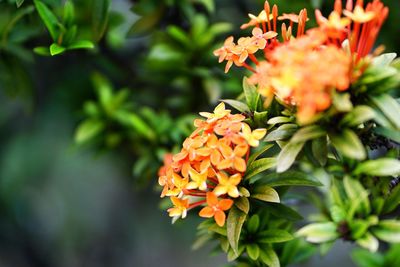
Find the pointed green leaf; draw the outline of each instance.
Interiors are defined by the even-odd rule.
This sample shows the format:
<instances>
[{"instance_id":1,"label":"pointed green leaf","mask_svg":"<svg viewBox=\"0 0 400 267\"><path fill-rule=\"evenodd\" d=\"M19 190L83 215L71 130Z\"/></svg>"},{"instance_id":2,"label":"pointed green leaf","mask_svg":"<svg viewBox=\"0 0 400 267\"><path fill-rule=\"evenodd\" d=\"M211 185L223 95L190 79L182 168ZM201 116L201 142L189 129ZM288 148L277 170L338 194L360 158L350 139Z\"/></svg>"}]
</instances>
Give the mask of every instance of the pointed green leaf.
<instances>
[{"instance_id":1,"label":"pointed green leaf","mask_svg":"<svg viewBox=\"0 0 400 267\"><path fill-rule=\"evenodd\" d=\"M291 221L295 221L303 219L303 217L297 212L291 208L287 206L280 203L265 203L267 207L267 210L277 217L286 219Z\"/></svg>"},{"instance_id":2,"label":"pointed green leaf","mask_svg":"<svg viewBox=\"0 0 400 267\"><path fill-rule=\"evenodd\" d=\"M384 258L381 254L376 253L372 253L364 249L357 249L352 251L351 256L352 260L359 266L357 267L371 267L384 266L385 259Z\"/></svg>"},{"instance_id":3,"label":"pointed green leaf","mask_svg":"<svg viewBox=\"0 0 400 267\"><path fill-rule=\"evenodd\" d=\"M228 99L221 100L221 101L231 106L237 110L243 113L249 113L250 111L249 107L244 103L240 101L236 100Z\"/></svg>"},{"instance_id":4,"label":"pointed green leaf","mask_svg":"<svg viewBox=\"0 0 400 267\"><path fill-rule=\"evenodd\" d=\"M350 209L348 212L348 219L352 219L352 212L361 211L366 215L370 213L371 208L370 207L370 203L368 198L369 194L364 188L358 180L348 177L350 176L345 176L343 180L343 183L346 194L348 197L350 201Z\"/></svg>"},{"instance_id":5,"label":"pointed green leaf","mask_svg":"<svg viewBox=\"0 0 400 267\"><path fill-rule=\"evenodd\" d=\"M258 258L260 253L260 249L257 244L250 244L246 245L246 250L248 255L252 260L256 261Z\"/></svg>"},{"instance_id":6,"label":"pointed green leaf","mask_svg":"<svg viewBox=\"0 0 400 267\"><path fill-rule=\"evenodd\" d=\"M252 234L256 233L259 227L260 223L260 217L256 214L254 214L247 222L247 228L248 232Z\"/></svg>"},{"instance_id":7,"label":"pointed green leaf","mask_svg":"<svg viewBox=\"0 0 400 267\"><path fill-rule=\"evenodd\" d=\"M75 11L73 2L71 0L67 0L64 5L64 9L63 20L64 24L67 28L72 25L75 19Z\"/></svg>"},{"instance_id":8,"label":"pointed green leaf","mask_svg":"<svg viewBox=\"0 0 400 267\"><path fill-rule=\"evenodd\" d=\"M16 4L17 8L21 7L25 0L16 0Z\"/></svg>"},{"instance_id":9,"label":"pointed green leaf","mask_svg":"<svg viewBox=\"0 0 400 267\"><path fill-rule=\"evenodd\" d=\"M267 244L272 243L278 243L285 242L289 241L293 239L293 236L288 232L284 230L276 229L269 229L271 230L266 230L258 233L257 236L257 242L259 243L263 243Z\"/></svg>"},{"instance_id":10,"label":"pointed green leaf","mask_svg":"<svg viewBox=\"0 0 400 267\"><path fill-rule=\"evenodd\" d=\"M87 40L79 40L70 44L68 47L69 50L76 49L92 49L96 46L91 41Z\"/></svg>"},{"instance_id":11,"label":"pointed green leaf","mask_svg":"<svg viewBox=\"0 0 400 267\"><path fill-rule=\"evenodd\" d=\"M248 198L246 197L238 197L240 198L236 199L234 203L236 207L246 214L248 214L250 208L250 204Z\"/></svg>"},{"instance_id":12,"label":"pointed green leaf","mask_svg":"<svg viewBox=\"0 0 400 267\"><path fill-rule=\"evenodd\" d=\"M322 184L312 176L306 173L297 171L285 171L287 172L279 173L271 173L266 175L259 179L257 180L259 181L266 185L274 187L279 186L321 186Z\"/></svg>"},{"instance_id":13,"label":"pointed green leaf","mask_svg":"<svg viewBox=\"0 0 400 267\"><path fill-rule=\"evenodd\" d=\"M289 143L285 145L279 154L277 160L277 173L281 173L287 170L291 167L295 160L297 156L303 147L304 146L304 142L298 142L294 143L290 142Z\"/></svg>"},{"instance_id":14,"label":"pointed green leaf","mask_svg":"<svg viewBox=\"0 0 400 267\"><path fill-rule=\"evenodd\" d=\"M397 185L389 194L389 195L385 200L384 206L382 211L384 214L392 211L398 207L399 204L400 206L400 185Z\"/></svg>"},{"instance_id":15,"label":"pointed green leaf","mask_svg":"<svg viewBox=\"0 0 400 267\"><path fill-rule=\"evenodd\" d=\"M294 120L291 117L279 116L276 117L274 117L268 120L267 123L268 124L272 125L291 122Z\"/></svg>"},{"instance_id":16,"label":"pointed green leaf","mask_svg":"<svg viewBox=\"0 0 400 267\"><path fill-rule=\"evenodd\" d=\"M365 149L363 145L357 136L352 130L348 129L344 129L341 134L330 134L329 137L335 148L345 156L351 158L359 160L362 160L366 158L366 153Z\"/></svg>"},{"instance_id":17,"label":"pointed green leaf","mask_svg":"<svg viewBox=\"0 0 400 267\"><path fill-rule=\"evenodd\" d=\"M53 40L54 41L58 41L57 40L59 33L59 22L57 18L54 14L43 2L38 0L34 0L34 3L39 15L44 23L50 34Z\"/></svg>"},{"instance_id":18,"label":"pointed green leaf","mask_svg":"<svg viewBox=\"0 0 400 267\"><path fill-rule=\"evenodd\" d=\"M111 2L111 0L91 0L92 13L92 27L95 41L99 41L101 39L104 34L107 27Z\"/></svg>"},{"instance_id":19,"label":"pointed green leaf","mask_svg":"<svg viewBox=\"0 0 400 267\"><path fill-rule=\"evenodd\" d=\"M268 133L264 140L264 141L269 142L275 141L288 139L293 136L293 135L297 130L298 126L295 124L283 124L276 129Z\"/></svg>"},{"instance_id":20,"label":"pointed green leaf","mask_svg":"<svg viewBox=\"0 0 400 267\"><path fill-rule=\"evenodd\" d=\"M252 153L252 154L249 158L247 164L250 166L254 161L255 160L265 152L274 146L272 145L274 144L267 144L263 146L262 142L258 148L257 146L257 151Z\"/></svg>"},{"instance_id":21,"label":"pointed green leaf","mask_svg":"<svg viewBox=\"0 0 400 267\"><path fill-rule=\"evenodd\" d=\"M50 47L50 52L51 56L59 55L59 54L63 53L66 49L66 48L59 45L55 43L53 43Z\"/></svg>"},{"instance_id":22,"label":"pointed green leaf","mask_svg":"<svg viewBox=\"0 0 400 267\"><path fill-rule=\"evenodd\" d=\"M367 121L371 120L375 118L375 112L371 107L364 105L361 105L357 106L352 110L348 113L346 115L340 122L343 125L347 125L351 127L357 126Z\"/></svg>"},{"instance_id":23,"label":"pointed green leaf","mask_svg":"<svg viewBox=\"0 0 400 267\"><path fill-rule=\"evenodd\" d=\"M44 56L51 56L49 47L35 47L33 50L36 54Z\"/></svg>"},{"instance_id":24,"label":"pointed green leaf","mask_svg":"<svg viewBox=\"0 0 400 267\"><path fill-rule=\"evenodd\" d=\"M294 134L290 141L292 143L304 142L317 138L321 137L325 135L326 135L326 131L321 128L320 126L316 125L309 125L311 126L307 126L300 129Z\"/></svg>"},{"instance_id":25,"label":"pointed green leaf","mask_svg":"<svg viewBox=\"0 0 400 267\"><path fill-rule=\"evenodd\" d=\"M356 241L356 242L359 246L369 250L371 252L376 252L378 249L379 245L379 241L374 236L367 232L362 238L358 238Z\"/></svg>"},{"instance_id":26,"label":"pointed green leaf","mask_svg":"<svg viewBox=\"0 0 400 267\"><path fill-rule=\"evenodd\" d=\"M88 141L100 133L105 127L104 123L102 121L95 119L88 119L84 121L77 127L75 134L75 142L79 144L81 144Z\"/></svg>"},{"instance_id":27,"label":"pointed green leaf","mask_svg":"<svg viewBox=\"0 0 400 267\"><path fill-rule=\"evenodd\" d=\"M269 244L268 246L262 246L260 252L260 258L263 263L270 267L280 267L280 264L279 259L276 253Z\"/></svg>"},{"instance_id":28,"label":"pointed green leaf","mask_svg":"<svg viewBox=\"0 0 400 267\"><path fill-rule=\"evenodd\" d=\"M400 116L397 114L400 114L400 105L394 98L387 94L382 94L382 95L371 97L372 102L374 103L391 122L396 128L396 129L400 129Z\"/></svg>"},{"instance_id":29,"label":"pointed green leaf","mask_svg":"<svg viewBox=\"0 0 400 267\"><path fill-rule=\"evenodd\" d=\"M274 158L263 158L253 161L247 169L245 176L245 179L248 179L260 173L276 166L276 159Z\"/></svg>"},{"instance_id":30,"label":"pointed green leaf","mask_svg":"<svg viewBox=\"0 0 400 267\"><path fill-rule=\"evenodd\" d=\"M229 211L229 213L227 219L227 235L229 243L232 249L237 256L239 253L239 240L243 224L245 220L247 215L235 206L233 206Z\"/></svg>"},{"instance_id":31,"label":"pointed green leaf","mask_svg":"<svg viewBox=\"0 0 400 267\"><path fill-rule=\"evenodd\" d=\"M374 176L395 176L400 174L400 161L396 159L388 158L379 158L381 159L371 160L365 161L357 165L357 166L353 173L356 175L363 174Z\"/></svg>"},{"instance_id":32,"label":"pointed green leaf","mask_svg":"<svg viewBox=\"0 0 400 267\"><path fill-rule=\"evenodd\" d=\"M325 166L327 162L328 158L328 151L327 142L327 138L328 137L324 136L313 140L311 146L313 155L317 161L318 161L321 166Z\"/></svg>"},{"instance_id":33,"label":"pointed green leaf","mask_svg":"<svg viewBox=\"0 0 400 267\"><path fill-rule=\"evenodd\" d=\"M378 226L377 226L372 229L372 233L381 240L391 243L400 243L400 221L396 220L383 220L379 222Z\"/></svg>"},{"instance_id":34,"label":"pointed green leaf","mask_svg":"<svg viewBox=\"0 0 400 267\"><path fill-rule=\"evenodd\" d=\"M325 222L321 223L315 223L307 225L297 231L297 236L300 236L305 237L308 242L315 243L322 243L335 240L338 236L336 224L332 222Z\"/></svg>"},{"instance_id":35,"label":"pointed green leaf","mask_svg":"<svg viewBox=\"0 0 400 267\"><path fill-rule=\"evenodd\" d=\"M258 185L260 186L256 186L256 187L251 195L251 197L256 199L268 202L272 202L279 203L280 201L279 195L272 187L265 185Z\"/></svg>"},{"instance_id":36,"label":"pointed green leaf","mask_svg":"<svg viewBox=\"0 0 400 267\"><path fill-rule=\"evenodd\" d=\"M256 86L249 83L247 77L244 77L243 82L243 86L244 94L246 99L247 105L251 111L255 111L257 109L258 101L258 94Z\"/></svg>"}]
</instances>

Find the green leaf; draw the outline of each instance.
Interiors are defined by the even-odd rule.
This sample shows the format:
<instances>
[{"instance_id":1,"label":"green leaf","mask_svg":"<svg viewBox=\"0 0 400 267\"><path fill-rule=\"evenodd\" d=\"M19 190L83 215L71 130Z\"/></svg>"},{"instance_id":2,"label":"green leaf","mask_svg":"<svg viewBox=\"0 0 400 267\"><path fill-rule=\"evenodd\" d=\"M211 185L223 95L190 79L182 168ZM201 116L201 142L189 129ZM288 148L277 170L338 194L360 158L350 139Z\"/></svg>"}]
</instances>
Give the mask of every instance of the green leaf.
<instances>
[{"instance_id":1,"label":"green leaf","mask_svg":"<svg viewBox=\"0 0 400 267\"><path fill-rule=\"evenodd\" d=\"M321 243L334 240L339 237L338 236L336 224L332 222L325 222L321 223L315 223L304 226L304 227L297 231L297 236L300 236L305 237L308 242L315 243Z\"/></svg>"},{"instance_id":2,"label":"green leaf","mask_svg":"<svg viewBox=\"0 0 400 267\"><path fill-rule=\"evenodd\" d=\"M304 146L304 142L298 142L294 143L290 142L286 144L280 152L277 159L277 173L281 173L287 170L291 167L295 160L297 156L303 147Z\"/></svg>"},{"instance_id":3,"label":"green leaf","mask_svg":"<svg viewBox=\"0 0 400 267\"><path fill-rule=\"evenodd\" d=\"M320 126L316 125L309 125L311 126L307 126L300 129L294 134L290 141L291 143L295 143L304 142L317 138L321 137L325 135L326 135L326 131L321 128Z\"/></svg>"},{"instance_id":4,"label":"green leaf","mask_svg":"<svg viewBox=\"0 0 400 267\"><path fill-rule=\"evenodd\" d=\"M398 207L399 204L400 206L400 185L397 185L389 194L389 195L386 199L384 204L383 211L382 211L384 214L392 211Z\"/></svg>"},{"instance_id":5,"label":"green leaf","mask_svg":"<svg viewBox=\"0 0 400 267\"><path fill-rule=\"evenodd\" d=\"M252 194L251 193L251 197L256 199L268 202L272 202L279 203L280 201L279 195L272 187L265 185L258 185L260 186L256 186Z\"/></svg>"},{"instance_id":6,"label":"green leaf","mask_svg":"<svg viewBox=\"0 0 400 267\"><path fill-rule=\"evenodd\" d=\"M378 249L379 245L379 241L371 234L367 232L363 237L356 240L356 243L360 246L364 248L369 250L371 252L376 252Z\"/></svg>"},{"instance_id":7,"label":"green leaf","mask_svg":"<svg viewBox=\"0 0 400 267\"><path fill-rule=\"evenodd\" d=\"M51 56L49 47L35 47L33 50L36 54L44 56Z\"/></svg>"},{"instance_id":8,"label":"green leaf","mask_svg":"<svg viewBox=\"0 0 400 267\"><path fill-rule=\"evenodd\" d=\"M276 253L270 245L266 246L262 246L260 252L260 258L263 263L270 267L280 267L280 264L279 259Z\"/></svg>"},{"instance_id":9,"label":"green leaf","mask_svg":"<svg viewBox=\"0 0 400 267\"><path fill-rule=\"evenodd\" d=\"M352 219L353 215L352 213L356 211L361 211L366 215L370 213L371 209L368 197L369 195L368 191L366 191L358 180L348 177L350 176L345 176L343 180L343 183L346 194L348 196L350 204L350 208L348 212L348 219Z\"/></svg>"},{"instance_id":10,"label":"green leaf","mask_svg":"<svg viewBox=\"0 0 400 267\"><path fill-rule=\"evenodd\" d=\"M248 179L260 173L276 166L276 159L274 158L260 158L262 159L255 160L249 165L245 174L245 179Z\"/></svg>"},{"instance_id":11,"label":"green leaf","mask_svg":"<svg viewBox=\"0 0 400 267\"><path fill-rule=\"evenodd\" d=\"M131 112L123 111L124 110L119 110L114 113L114 118L122 124L126 126L130 127L136 131L136 132L142 136L147 138L148 139L153 140L156 136L154 132L151 127L149 127L145 121L137 115Z\"/></svg>"},{"instance_id":12,"label":"green leaf","mask_svg":"<svg viewBox=\"0 0 400 267\"><path fill-rule=\"evenodd\" d=\"M74 5L72 1L68 0L69 1L66 1L64 5L64 9L63 20L64 24L67 28L71 26L73 23L75 19L75 12Z\"/></svg>"},{"instance_id":13,"label":"green leaf","mask_svg":"<svg viewBox=\"0 0 400 267\"><path fill-rule=\"evenodd\" d=\"M276 229L269 229L271 230L266 230L258 233L257 238L257 242L260 243L267 243L265 244L274 243L278 243L285 242L289 241L293 239L293 236L288 232L284 230Z\"/></svg>"},{"instance_id":14,"label":"green leaf","mask_svg":"<svg viewBox=\"0 0 400 267\"><path fill-rule=\"evenodd\" d=\"M257 244L250 244L246 245L246 250L248 255L252 260L256 261L258 258L260 254L260 249Z\"/></svg>"},{"instance_id":15,"label":"green leaf","mask_svg":"<svg viewBox=\"0 0 400 267\"><path fill-rule=\"evenodd\" d=\"M226 99L221 100L221 101L231 106L237 110L243 113L249 113L250 111L250 110L246 104L240 101L236 100Z\"/></svg>"},{"instance_id":16,"label":"green leaf","mask_svg":"<svg viewBox=\"0 0 400 267\"><path fill-rule=\"evenodd\" d=\"M366 153L365 149L363 145L357 136L352 130L348 129L344 129L341 134L329 134L329 137L335 148L345 156L351 158L359 160L362 160L366 158Z\"/></svg>"},{"instance_id":17,"label":"green leaf","mask_svg":"<svg viewBox=\"0 0 400 267\"><path fill-rule=\"evenodd\" d=\"M399 243L400 241L400 221L396 220L383 220L379 222L378 226L372 228L372 233L381 240L391 243Z\"/></svg>"},{"instance_id":18,"label":"green leaf","mask_svg":"<svg viewBox=\"0 0 400 267\"><path fill-rule=\"evenodd\" d=\"M333 95L333 104L336 109L341 112L347 112L351 111L353 107L350 97L351 97L349 93L336 93L336 91Z\"/></svg>"},{"instance_id":19,"label":"green leaf","mask_svg":"<svg viewBox=\"0 0 400 267\"><path fill-rule=\"evenodd\" d=\"M249 83L247 77L244 77L243 82L243 87L244 93L246 100L248 106L251 111L255 111L257 109L258 103L257 104L259 97L258 99L258 94L256 86Z\"/></svg>"},{"instance_id":20,"label":"green leaf","mask_svg":"<svg viewBox=\"0 0 400 267\"><path fill-rule=\"evenodd\" d=\"M312 151L313 155L317 161L318 161L321 166L325 166L327 162L328 158L328 151L327 142L327 138L328 137L324 136L313 140L312 143Z\"/></svg>"},{"instance_id":21,"label":"green leaf","mask_svg":"<svg viewBox=\"0 0 400 267\"><path fill-rule=\"evenodd\" d=\"M371 253L363 249L356 249L352 251L351 256L352 260L360 267L373 267L384 266L384 261L385 261L384 257L380 254L376 253Z\"/></svg>"},{"instance_id":22,"label":"green leaf","mask_svg":"<svg viewBox=\"0 0 400 267\"><path fill-rule=\"evenodd\" d=\"M353 173L356 175L364 174L374 176L392 176L399 175L400 173L400 161L396 159L388 158L380 158L380 159L364 161L357 166Z\"/></svg>"},{"instance_id":23,"label":"green leaf","mask_svg":"<svg viewBox=\"0 0 400 267\"><path fill-rule=\"evenodd\" d=\"M260 127L264 127L267 119L268 117L268 111L259 112L255 111L253 115L254 115L253 119L256 125L256 126Z\"/></svg>"},{"instance_id":24,"label":"green leaf","mask_svg":"<svg viewBox=\"0 0 400 267\"><path fill-rule=\"evenodd\" d=\"M79 40L70 44L68 47L69 50L74 49L92 49L96 46L91 41L87 40Z\"/></svg>"},{"instance_id":25,"label":"green leaf","mask_svg":"<svg viewBox=\"0 0 400 267\"><path fill-rule=\"evenodd\" d=\"M277 217L286 219L291 221L295 221L303 219L303 217L297 212L291 208L287 206L280 203L267 203L266 205L268 209L267 210Z\"/></svg>"},{"instance_id":26,"label":"green leaf","mask_svg":"<svg viewBox=\"0 0 400 267\"><path fill-rule=\"evenodd\" d=\"M34 0L34 3L39 15L44 23L50 34L54 42L56 42L59 34L58 29L59 31L59 22L57 18L53 12L41 1L37 0Z\"/></svg>"},{"instance_id":27,"label":"green leaf","mask_svg":"<svg viewBox=\"0 0 400 267\"><path fill-rule=\"evenodd\" d=\"M169 35L170 36L178 42L185 47L190 47L191 45L191 41L186 32L182 29L174 25L169 25L166 30Z\"/></svg>"},{"instance_id":28,"label":"green leaf","mask_svg":"<svg viewBox=\"0 0 400 267\"><path fill-rule=\"evenodd\" d=\"M61 54L66 50L66 48L59 45L55 43L53 43L50 47L50 52L51 56L53 56Z\"/></svg>"},{"instance_id":29,"label":"green leaf","mask_svg":"<svg viewBox=\"0 0 400 267\"><path fill-rule=\"evenodd\" d=\"M345 125L352 127L357 126L367 121L371 120L375 118L375 114L374 110L370 107L365 105L360 105L358 106L357 106L352 110L348 113L346 115L341 121L340 124Z\"/></svg>"},{"instance_id":30,"label":"green leaf","mask_svg":"<svg viewBox=\"0 0 400 267\"><path fill-rule=\"evenodd\" d=\"M397 114L400 114L400 105L394 98L387 94L382 94L382 95L371 97L372 102L376 105L379 109L390 121L396 129L400 130L400 116Z\"/></svg>"},{"instance_id":31,"label":"green leaf","mask_svg":"<svg viewBox=\"0 0 400 267\"><path fill-rule=\"evenodd\" d=\"M250 208L250 204L248 198L246 197L238 197L240 198L236 199L234 203L236 207L246 214L248 214Z\"/></svg>"},{"instance_id":32,"label":"green leaf","mask_svg":"<svg viewBox=\"0 0 400 267\"><path fill-rule=\"evenodd\" d=\"M281 140L284 140L290 138L297 130L298 126L295 124L283 124L276 129L268 133L264 140L264 141L269 142Z\"/></svg>"},{"instance_id":33,"label":"green leaf","mask_svg":"<svg viewBox=\"0 0 400 267\"><path fill-rule=\"evenodd\" d=\"M25 0L17 0L15 1L16 3L17 8L21 7Z\"/></svg>"},{"instance_id":34,"label":"green leaf","mask_svg":"<svg viewBox=\"0 0 400 267\"><path fill-rule=\"evenodd\" d=\"M260 217L256 214L254 214L247 222L247 229L250 234L252 234L256 233L259 227L260 223Z\"/></svg>"},{"instance_id":35,"label":"green leaf","mask_svg":"<svg viewBox=\"0 0 400 267\"><path fill-rule=\"evenodd\" d=\"M374 128L373 131L374 132L379 135L383 136L389 139L398 143L400 143L400 131L387 128L381 127L376 127L378 128Z\"/></svg>"},{"instance_id":36,"label":"green leaf","mask_svg":"<svg viewBox=\"0 0 400 267\"><path fill-rule=\"evenodd\" d=\"M291 117L279 116L276 117L274 117L268 120L267 123L268 124L272 125L291 122L294 120Z\"/></svg>"},{"instance_id":37,"label":"green leaf","mask_svg":"<svg viewBox=\"0 0 400 267\"><path fill-rule=\"evenodd\" d=\"M274 187L279 186L321 186L322 184L317 180L310 175L303 172L295 171L285 171L287 172L279 173L271 173L264 176L260 179L259 180L263 184Z\"/></svg>"},{"instance_id":38,"label":"green leaf","mask_svg":"<svg viewBox=\"0 0 400 267\"><path fill-rule=\"evenodd\" d=\"M265 152L271 148L272 146L273 148L273 144L266 144L266 145L262 147L260 146L256 149L258 149L257 151L252 153L252 154L249 158L247 164L250 166L254 161L255 160Z\"/></svg>"},{"instance_id":39,"label":"green leaf","mask_svg":"<svg viewBox=\"0 0 400 267\"><path fill-rule=\"evenodd\" d=\"M237 256L239 253L238 249L240 234L245 220L247 215L235 206L233 206L229 211L229 213L227 219L227 235L229 243L232 249Z\"/></svg>"},{"instance_id":40,"label":"green leaf","mask_svg":"<svg viewBox=\"0 0 400 267\"><path fill-rule=\"evenodd\" d=\"M92 17L92 32L96 41L98 41L101 39L105 32L107 27L109 17L109 13L111 2L111 0L93 0L91 1L92 13L91 11Z\"/></svg>"},{"instance_id":41,"label":"green leaf","mask_svg":"<svg viewBox=\"0 0 400 267\"><path fill-rule=\"evenodd\" d=\"M75 133L75 142L79 144L85 143L97 135L105 128L105 124L101 121L96 119L88 119L84 121L77 127L77 129Z\"/></svg>"}]
</instances>

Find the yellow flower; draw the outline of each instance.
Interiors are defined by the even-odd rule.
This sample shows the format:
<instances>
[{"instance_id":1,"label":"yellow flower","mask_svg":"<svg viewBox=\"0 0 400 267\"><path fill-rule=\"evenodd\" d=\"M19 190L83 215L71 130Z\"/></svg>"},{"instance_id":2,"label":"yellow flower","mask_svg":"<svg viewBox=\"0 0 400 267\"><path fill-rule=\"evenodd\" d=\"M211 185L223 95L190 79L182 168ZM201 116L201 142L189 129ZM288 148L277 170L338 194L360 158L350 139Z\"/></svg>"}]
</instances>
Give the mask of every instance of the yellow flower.
<instances>
[{"instance_id":1,"label":"yellow flower","mask_svg":"<svg viewBox=\"0 0 400 267\"><path fill-rule=\"evenodd\" d=\"M182 199L175 197L171 197L171 202L173 203L174 207L168 209L167 212L168 212L170 217L180 217L185 218L187 214L187 210L189 206L189 204L188 199Z\"/></svg>"},{"instance_id":2,"label":"yellow flower","mask_svg":"<svg viewBox=\"0 0 400 267\"><path fill-rule=\"evenodd\" d=\"M204 170L204 171L200 173L195 170L192 168L189 169L189 174L192 181L187 184L186 189L197 189L204 191L207 189L207 182L206 184L208 173L208 168Z\"/></svg>"},{"instance_id":3,"label":"yellow flower","mask_svg":"<svg viewBox=\"0 0 400 267\"><path fill-rule=\"evenodd\" d=\"M229 177L223 172L218 172L217 175L219 184L215 187L214 192L217 196L227 194L231 197L236 198L240 196L237 186L240 182L242 178L241 174L237 173Z\"/></svg>"},{"instance_id":4,"label":"yellow flower","mask_svg":"<svg viewBox=\"0 0 400 267\"><path fill-rule=\"evenodd\" d=\"M257 147L259 144L259 140L260 140L264 137L266 133L266 129L262 128L252 131L249 125L245 123L242 123L242 133L241 135L245 138L249 145L253 147Z\"/></svg>"},{"instance_id":5,"label":"yellow flower","mask_svg":"<svg viewBox=\"0 0 400 267\"><path fill-rule=\"evenodd\" d=\"M207 118L207 122L210 123L218 120L228 115L231 111L225 109L225 105L222 101L214 110L214 113L204 112L200 112L199 114L203 117Z\"/></svg>"},{"instance_id":6,"label":"yellow flower","mask_svg":"<svg viewBox=\"0 0 400 267\"><path fill-rule=\"evenodd\" d=\"M216 222L220 227L224 226L226 217L224 211L229 210L233 204L233 201L230 199L226 199L218 200L217 196L212 192L207 192L206 198L208 206L204 207L199 213L199 216L202 217L209 218L214 217L214 218Z\"/></svg>"},{"instance_id":7,"label":"yellow flower","mask_svg":"<svg viewBox=\"0 0 400 267\"><path fill-rule=\"evenodd\" d=\"M171 189L164 195L169 196L176 196L181 197L183 194L183 190L185 190L188 183L188 179L187 178L183 178L179 175L177 173L173 172L172 175L172 182L174 186L175 187Z\"/></svg>"}]
</instances>

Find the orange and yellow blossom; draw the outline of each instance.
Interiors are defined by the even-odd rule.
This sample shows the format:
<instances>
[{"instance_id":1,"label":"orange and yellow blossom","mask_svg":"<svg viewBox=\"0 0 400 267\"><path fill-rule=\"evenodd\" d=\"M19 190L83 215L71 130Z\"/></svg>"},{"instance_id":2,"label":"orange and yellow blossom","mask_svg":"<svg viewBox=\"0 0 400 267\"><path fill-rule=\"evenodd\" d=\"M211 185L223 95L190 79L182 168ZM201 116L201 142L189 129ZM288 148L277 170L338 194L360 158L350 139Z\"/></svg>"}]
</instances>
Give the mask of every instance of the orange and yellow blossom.
<instances>
[{"instance_id":1,"label":"orange and yellow blossom","mask_svg":"<svg viewBox=\"0 0 400 267\"><path fill-rule=\"evenodd\" d=\"M233 201L230 199L226 199L218 200L217 196L212 192L207 192L206 198L207 200L207 205L209 205L205 207L199 212L199 216L202 217L206 218L210 218L214 217L214 218L216 222L220 227L224 226L226 218L225 212L223 211L229 210L233 204Z\"/></svg>"},{"instance_id":2,"label":"orange and yellow blossom","mask_svg":"<svg viewBox=\"0 0 400 267\"><path fill-rule=\"evenodd\" d=\"M246 117L240 114L231 114L230 110L225 109L224 103L220 103L212 113L204 112L199 113L205 119L197 119L194 123L197 128L183 143L181 151L173 156L168 155L164 165L160 170L159 184L163 187L161 197L169 196L174 206L168 210L171 217L186 216L187 210L203 205L208 202L209 206L200 214L204 217L214 217L220 226L224 225L225 217L224 211L230 208L232 202L231 198L240 197L237 187L241 182L242 174L246 171L250 148L258 145L258 140L262 138L266 131L265 129L257 129L252 131L244 121ZM215 194L220 196L221 200L216 202L210 201ZM206 212L212 207L214 213Z\"/></svg>"},{"instance_id":3,"label":"orange and yellow blossom","mask_svg":"<svg viewBox=\"0 0 400 267\"><path fill-rule=\"evenodd\" d=\"M187 210L189 207L189 200L187 199L182 199L175 197L171 197L171 202L173 203L174 207L168 209L169 216L174 217L180 217L185 218L187 215Z\"/></svg>"},{"instance_id":4,"label":"orange and yellow blossom","mask_svg":"<svg viewBox=\"0 0 400 267\"><path fill-rule=\"evenodd\" d=\"M222 195L227 194L231 197L236 198L240 195L239 191L237 187L240 182L242 178L241 174L237 173L231 176L228 176L225 172L221 172L217 174L219 184L216 186L213 192L218 196Z\"/></svg>"}]
</instances>

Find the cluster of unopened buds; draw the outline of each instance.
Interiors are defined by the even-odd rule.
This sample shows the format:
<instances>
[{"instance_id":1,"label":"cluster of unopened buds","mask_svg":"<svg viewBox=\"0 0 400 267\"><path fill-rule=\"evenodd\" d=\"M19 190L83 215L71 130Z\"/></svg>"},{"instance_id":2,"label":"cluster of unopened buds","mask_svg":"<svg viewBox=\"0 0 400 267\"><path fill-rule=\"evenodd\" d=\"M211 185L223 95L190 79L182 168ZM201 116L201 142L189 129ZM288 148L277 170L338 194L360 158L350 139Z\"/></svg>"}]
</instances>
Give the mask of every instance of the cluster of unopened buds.
<instances>
[{"instance_id":1,"label":"cluster of unopened buds","mask_svg":"<svg viewBox=\"0 0 400 267\"><path fill-rule=\"evenodd\" d=\"M308 20L307 10L303 9L299 14L286 14L278 15L278 8L275 4L271 9L268 1L265 2L264 9L258 16L250 14L250 21L242 26L242 30L253 26L252 37L241 37L236 44L233 37L228 37L222 47L213 52L219 58L219 62L227 61L225 71L227 73L233 64L244 67L254 73L250 81L258 86L259 93L265 97L265 105L268 106L274 96L289 105L297 107L297 118L299 123L304 124L311 122L316 114L329 108L332 101L332 94L335 90L344 91L359 77L368 65L370 53L383 23L388 15L388 9L378 0L374 0L366 5L365 10L363 0L357 0L354 6L353 0L347 0L345 8L342 7L342 0L336 0L333 11L326 19L318 9L315 13L318 26L306 31L304 26ZM265 58L261 60L256 58L255 53L261 50ZM282 20L279 37L277 23ZM379 53L382 49L376 49L375 54ZM284 21L288 21L287 25Z\"/></svg>"},{"instance_id":2,"label":"cluster of unopened buds","mask_svg":"<svg viewBox=\"0 0 400 267\"><path fill-rule=\"evenodd\" d=\"M231 110L226 110L224 103L220 103L215 109L213 113L201 112L200 115L206 119L198 119L194 122L196 129L183 143L181 151L175 155L168 155L165 159L164 165L159 172L159 184L164 187L160 197L169 196L174 206L168 210L170 216L176 218L185 218L188 210L205 205L199 212L200 217L209 218L213 217L219 226L223 226L226 218L225 212L231 208L234 199L240 197L239 187L246 169L251 147L257 147L266 133L266 129L251 130L250 126L244 122L245 116L238 114L231 114Z\"/></svg>"}]
</instances>

